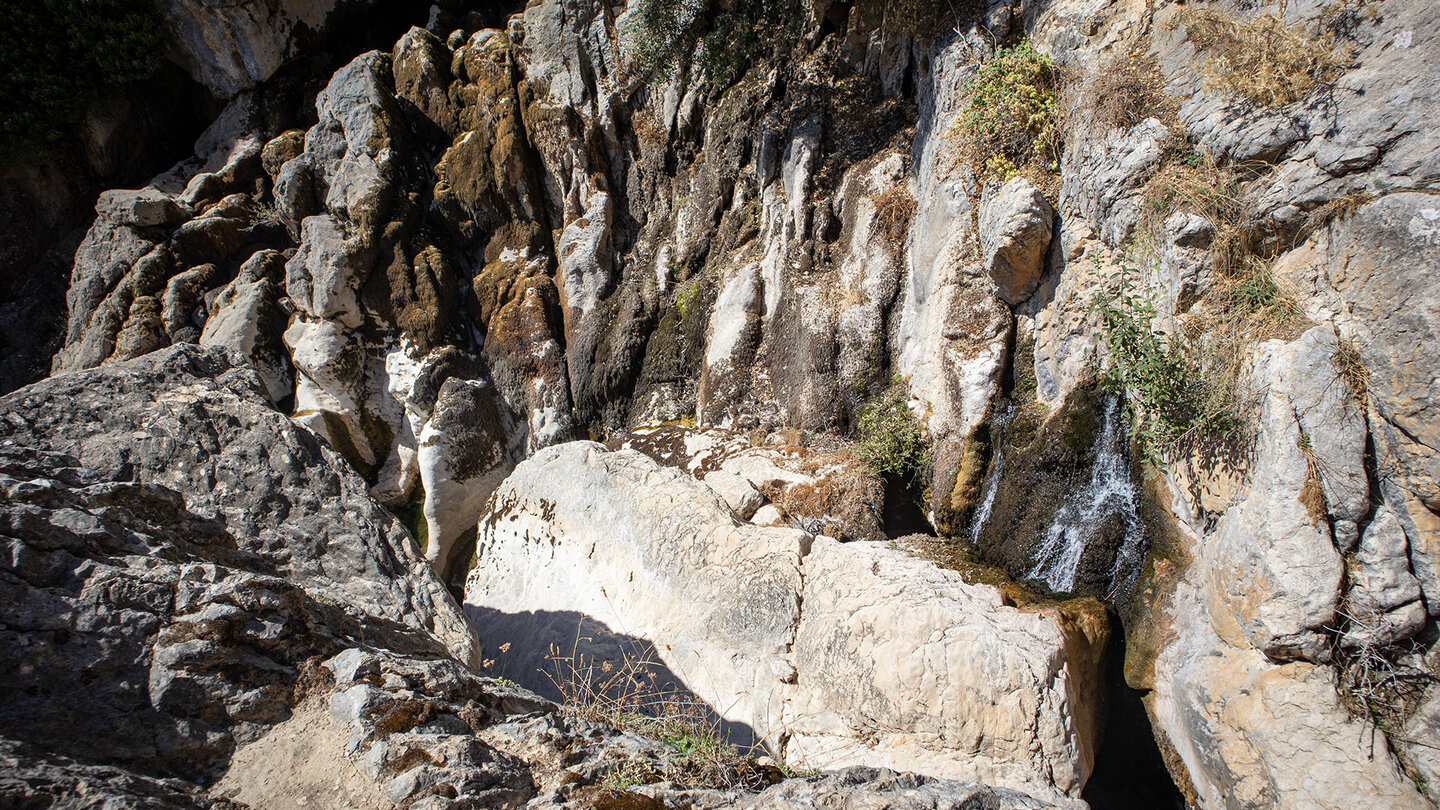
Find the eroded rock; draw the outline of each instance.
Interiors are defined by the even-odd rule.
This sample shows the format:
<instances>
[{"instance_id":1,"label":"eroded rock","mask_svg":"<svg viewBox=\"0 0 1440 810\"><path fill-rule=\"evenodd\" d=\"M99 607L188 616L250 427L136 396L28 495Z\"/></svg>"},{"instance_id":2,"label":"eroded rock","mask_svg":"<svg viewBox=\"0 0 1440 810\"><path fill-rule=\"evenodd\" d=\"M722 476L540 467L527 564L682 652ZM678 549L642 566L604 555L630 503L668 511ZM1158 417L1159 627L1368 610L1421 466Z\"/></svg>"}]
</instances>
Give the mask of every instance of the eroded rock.
<instances>
[{"instance_id":1,"label":"eroded rock","mask_svg":"<svg viewBox=\"0 0 1440 810\"><path fill-rule=\"evenodd\" d=\"M669 674L724 717L745 726L800 767L886 766L1010 786L1073 807L1093 762L1095 693L1106 628L1102 617L1058 609L1025 612L1008 606L1000 593L879 543L842 544L793 529L766 528L741 523L712 489L633 450L609 451L599 444L580 442L549 447L519 465L497 491L481 523L477 566L467 582L466 603L488 650L515 650L512 659L496 652L497 664L521 678L540 679L547 644L576 656L576 638L605 638L589 621L629 637L633 655L654 655ZM624 640L609 639L594 654L606 661L625 651ZM968 663L981 668L971 676L947 676Z\"/></svg>"}]
</instances>

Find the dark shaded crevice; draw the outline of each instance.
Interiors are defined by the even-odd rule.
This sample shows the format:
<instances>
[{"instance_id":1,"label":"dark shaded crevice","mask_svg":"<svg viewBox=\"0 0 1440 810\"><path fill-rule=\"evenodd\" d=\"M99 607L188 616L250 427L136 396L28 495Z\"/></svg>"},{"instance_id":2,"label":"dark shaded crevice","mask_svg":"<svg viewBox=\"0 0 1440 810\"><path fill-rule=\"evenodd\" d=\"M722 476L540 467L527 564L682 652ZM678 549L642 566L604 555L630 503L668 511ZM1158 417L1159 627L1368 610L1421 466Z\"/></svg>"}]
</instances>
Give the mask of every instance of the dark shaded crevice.
<instances>
[{"instance_id":1,"label":"dark shaded crevice","mask_svg":"<svg viewBox=\"0 0 1440 810\"><path fill-rule=\"evenodd\" d=\"M1094 769L1081 795L1096 810L1183 810L1186 802L1167 770L1143 701L1146 693L1127 686L1124 675L1125 639L1123 632L1113 632L1106 653L1104 721ZM1112 626L1119 630L1120 622L1112 614Z\"/></svg>"}]
</instances>

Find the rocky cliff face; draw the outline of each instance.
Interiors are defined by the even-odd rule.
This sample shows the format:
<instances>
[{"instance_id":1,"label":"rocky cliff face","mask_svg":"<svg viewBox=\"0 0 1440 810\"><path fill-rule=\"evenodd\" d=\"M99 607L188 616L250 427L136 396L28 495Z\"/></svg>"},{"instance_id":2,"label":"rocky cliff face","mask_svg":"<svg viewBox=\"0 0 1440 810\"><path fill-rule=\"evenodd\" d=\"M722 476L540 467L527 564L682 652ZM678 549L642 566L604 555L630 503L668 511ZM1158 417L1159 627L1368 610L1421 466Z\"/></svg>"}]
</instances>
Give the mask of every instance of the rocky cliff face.
<instances>
[{"instance_id":1,"label":"rocky cliff face","mask_svg":"<svg viewBox=\"0 0 1440 810\"><path fill-rule=\"evenodd\" d=\"M1191 802L1208 807L1340 807L1359 791L1401 808L1436 802L1436 617L1440 611L1440 461L1435 379L1437 230L1437 11L1401 3L1286 4L1280 11L1133 3L797 4L773 34L785 59L759 59L719 86L703 58L650 77L641 72L632 33L643 4L535 2L502 21L439 8L386 52L364 52L328 78L305 130L240 89L274 71L324 4L274 7L261 16L176 4L165 12L234 40L197 55L196 74L230 102L185 159L141 189L105 192L72 266L66 339L44 384L99 420L152 421L86 404L90 385L150 387L161 405L230 395L189 379L244 376L250 424L349 465L342 490L358 509L254 507L255 492L290 494L286 458L249 462L266 486L232 484L222 435L186 464L132 459L139 427L93 442L82 427L31 429L35 392L7 400L30 444L74 466L183 492L246 553L277 555L266 576L340 583L357 609L444 644L467 664L479 653L437 583L461 588L476 611L582 614L654 645L679 679L720 713L808 763L884 765L1011 785L1061 803L1080 799L1100 733L1093 681L1103 634L1067 625L1066 610L1017 611L996 588L965 581L874 542L897 522L842 441L861 427L866 405L894 386L923 430L931 462L920 479L889 482L888 501L918 500L931 529L1013 575L1110 600L1125 622L1127 682L1142 692L1172 776ZM997 82L1046 100L1033 133L987 142L976 94L1024 40L1060 62L1043 88L1021 71ZM406 516L438 578L418 569L403 534L375 503ZM125 383L139 357L203 368ZM655 433L636 429L676 420L729 431ZM246 358L251 372L220 370L221 349ZM80 478L66 486L83 509L98 509ZM337 539L291 551L290 540L325 531ZM875 685L852 692L821 673ZM878 649L903 675L875 670ZM612 438L612 452L572 440Z\"/></svg>"}]
</instances>

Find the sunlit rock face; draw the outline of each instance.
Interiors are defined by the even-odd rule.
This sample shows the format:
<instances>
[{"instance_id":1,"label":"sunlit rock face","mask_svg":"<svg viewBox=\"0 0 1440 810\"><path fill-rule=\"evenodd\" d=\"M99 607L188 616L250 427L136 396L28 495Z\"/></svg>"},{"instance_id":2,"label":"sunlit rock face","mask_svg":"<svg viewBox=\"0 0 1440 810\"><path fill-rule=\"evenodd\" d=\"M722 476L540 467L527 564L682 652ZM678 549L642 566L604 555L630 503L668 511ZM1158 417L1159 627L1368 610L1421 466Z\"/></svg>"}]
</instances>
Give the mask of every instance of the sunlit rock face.
<instances>
[{"instance_id":1,"label":"sunlit rock face","mask_svg":"<svg viewBox=\"0 0 1440 810\"><path fill-rule=\"evenodd\" d=\"M656 657L668 674L727 720L739 724L798 767L828 769L861 763L1006 786L1073 807L1093 764L1101 651L1108 631L1102 611L1079 608L1017 609L1000 592L880 542L842 543L793 528L757 526L739 518L717 491L677 469L663 467L642 453L579 441L546 449L519 465L496 492L480 524L477 563L467 582L466 603L486 647L511 677L542 681L554 669L544 656L614 661L625 655ZM630 639L631 647L595 632L593 622Z\"/></svg>"},{"instance_id":2,"label":"sunlit rock face","mask_svg":"<svg viewBox=\"0 0 1440 810\"><path fill-rule=\"evenodd\" d=\"M804 760L886 764L1015 785L1062 803L1077 800L1094 760L1098 687L1086 679L1101 634L1063 611L1017 611L988 591L884 547L885 488L856 463L793 452L786 433L844 444L868 402L893 389L925 431L931 464L909 489L930 528L1021 578L1109 599L1126 622L1126 676L1143 691L1175 781L1198 806L1331 807L1365 794L1402 808L1435 800L1433 649L1440 594L1440 465L1435 365L1440 163L1435 9L1393 0L1338 10L1302 3L1277 12L1309 42L1334 34L1343 65L1290 102L1260 104L1220 82L1194 8L1077 2L967 6L921 37L853 5L802 3L795 51L781 64L759 61L721 93L691 71L649 80L627 68L626 7L590 0L529 2L506 20L443 3L387 51L358 54L331 76L313 76L314 108L279 116L256 85L350 4L159 4L191 74L228 104L182 161L141 188L105 191L74 258L56 374L115 366L195 343L244 355L266 402L340 455L373 501L404 515L421 554L453 593L464 581L478 611L573 613L697 660L666 662L718 711ZM1223 355L1245 426L1221 453L1184 446L1161 469L1123 440L1137 402L1098 391L1097 372L1113 365L1094 304L1124 272L1155 308L1147 328ZM1027 39L1066 66L1054 165L995 174L958 158L954 124L970 103L969 82L999 42ZM1355 657L1377 652L1425 686L1382 724L1340 697ZM1239 245L1288 307L1283 326L1228 345ZM1119 117L1103 114L1126 94L1094 95L1131 58L1143 60L1152 92ZM508 522L605 553L543 559L495 520L511 499ZM627 531L607 538L590 518L551 525L578 498ZM327 572L368 543L337 538L313 558ZM687 505L678 523L645 499L653 482ZM609 605L634 576L660 598ZM1202 192L1173 193L1177 174L1208 167ZM431 594L435 581L405 575L393 589ZM765 598L742 603L733 563ZM1210 11L1261 22L1257 12L1226 1ZM348 514L333 521L344 537L368 537ZM698 556L680 572L668 542ZM524 572L541 565L560 593ZM895 671L867 663L880 649Z\"/></svg>"}]
</instances>

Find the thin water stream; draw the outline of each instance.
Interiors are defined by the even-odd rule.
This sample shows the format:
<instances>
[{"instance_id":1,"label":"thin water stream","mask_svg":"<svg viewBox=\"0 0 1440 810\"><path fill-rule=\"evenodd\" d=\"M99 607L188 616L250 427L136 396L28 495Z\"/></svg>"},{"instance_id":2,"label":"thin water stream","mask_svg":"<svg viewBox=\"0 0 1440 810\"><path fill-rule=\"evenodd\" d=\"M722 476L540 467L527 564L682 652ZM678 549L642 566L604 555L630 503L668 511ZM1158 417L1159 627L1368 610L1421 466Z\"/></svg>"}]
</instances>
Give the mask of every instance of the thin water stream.
<instances>
[{"instance_id":1,"label":"thin water stream","mask_svg":"<svg viewBox=\"0 0 1440 810\"><path fill-rule=\"evenodd\" d=\"M1130 462L1126 451L1119 399L1111 396L1105 404L1103 425L1098 437L1098 446L1088 482L1057 510L1032 567L1025 577L1040 581L1054 591L1068 592L1074 589L1082 557L1107 519L1118 513L1124 520L1124 538L1117 551L1108 584L1107 595L1111 595L1133 584L1130 580L1138 575L1144 552L1144 527L1138 513L1139 495L1132 479Z\"/></svg>"}]
</instances>

